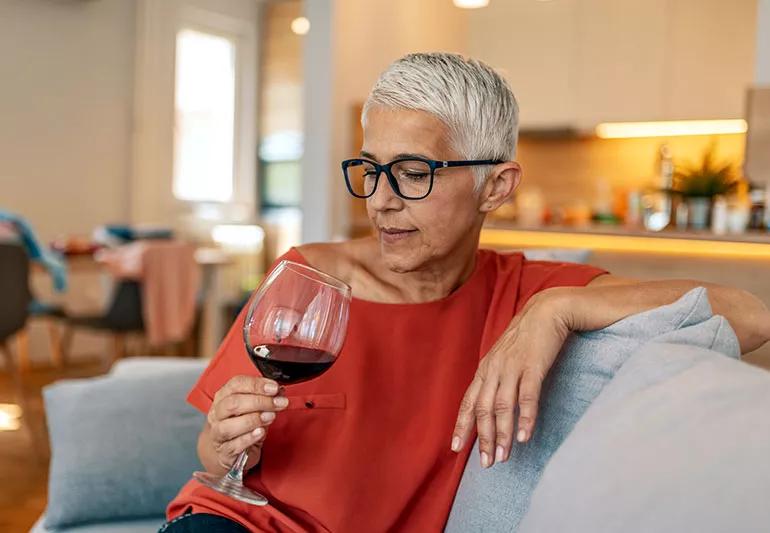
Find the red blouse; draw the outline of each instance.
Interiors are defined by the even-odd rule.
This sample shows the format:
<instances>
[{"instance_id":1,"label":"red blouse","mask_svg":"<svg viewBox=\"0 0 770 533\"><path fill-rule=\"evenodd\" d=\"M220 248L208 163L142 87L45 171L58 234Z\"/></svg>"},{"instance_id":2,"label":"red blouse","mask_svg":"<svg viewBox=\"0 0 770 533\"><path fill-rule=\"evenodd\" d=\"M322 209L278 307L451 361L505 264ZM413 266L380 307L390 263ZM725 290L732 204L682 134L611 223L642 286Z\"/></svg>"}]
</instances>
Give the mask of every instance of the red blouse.
<instances>
[{"instance_id":1,"label":"red blouse","mask_svg":"<svg viewBox=\"0 0 770 533\"><path fill-rule=\"evenodd\" d=\"M481 359L532 294L553 286L583 286L605 271L590 266L525 260L521 254L500 254L480 249L473 274L455 292L440 300L414 304L386 304L352 298L347 339L333 368L314 380L286 387L290 407L279 414L268 430L260 465L247 474L244 483L265 495L271 503L264 507L252 506L219 494L191 480L168 506L167 517L173 519L191 506L193 511L217 514L231 518L254 532L361 532L427 532L442 531L472 445L455 455L449 448L461 399ZM243 315L235 323L217 353L188 396L189 403L206 413L216 392L235 374L260 375L245 353L241 332ZM294 248L281 258L307 264Z\"/></svg>"}]
</instances>

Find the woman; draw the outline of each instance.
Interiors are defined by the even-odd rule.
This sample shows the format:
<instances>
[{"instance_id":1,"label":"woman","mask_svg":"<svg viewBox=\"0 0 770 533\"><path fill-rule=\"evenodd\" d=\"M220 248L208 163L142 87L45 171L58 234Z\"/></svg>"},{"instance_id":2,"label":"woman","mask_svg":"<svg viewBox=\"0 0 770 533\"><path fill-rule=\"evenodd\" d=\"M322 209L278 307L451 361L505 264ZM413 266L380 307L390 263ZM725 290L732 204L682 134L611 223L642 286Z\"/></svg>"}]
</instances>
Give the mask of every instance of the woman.
<instances>
[{"instance_id":1,"label":"woman","mask_svg":"<svg viewBox=\"0 0 770 533\"><path fill-rule=\"evenodd\" d=\"M250 450L246 484L267 496L271 504L263 508L245 505L190 481L169 506L167 531L441 531L470 451L474 432L478 435L483 466L506 460L515 441L526 442L534 431L540 385L570 330L597 329L639 311L672 302L697 282L638 283L615 278L591 266L526 261L520 254L505 255L477 249L484 216L510 198L522 171L514 160L517 131L517 105L508 84L487 65L450 54L412 54L397 61L381 74L363 110L364 143L360 158L342 163L349 192L365 199L376 236L342 243L304 245L282 257L318 268L349 283L353 296L347 340L334 367L317 379L281 390L275 382L260 378L245 354L239 332L244 318L238 318L217 355L190 394L189 401L208 415L197 446L201 462L208 471L222 475L243 449ZM730 319L745 349L753 348L769 338L758 326L769 311L751 295L733 289L710 287L710 299L715 310Z\"/></svg>"}]
</instances>

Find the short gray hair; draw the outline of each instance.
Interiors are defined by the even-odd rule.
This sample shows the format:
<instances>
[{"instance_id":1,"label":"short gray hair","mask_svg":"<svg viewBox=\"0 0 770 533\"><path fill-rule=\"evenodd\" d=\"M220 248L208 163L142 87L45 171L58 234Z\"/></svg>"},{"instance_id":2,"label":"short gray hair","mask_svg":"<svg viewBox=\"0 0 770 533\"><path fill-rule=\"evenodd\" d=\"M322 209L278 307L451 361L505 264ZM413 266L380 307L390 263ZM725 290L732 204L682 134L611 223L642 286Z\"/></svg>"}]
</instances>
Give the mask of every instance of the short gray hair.
<instances>
[{"instance_id":1,"label":"short gray hair","mask_svg":"<svg viewBox=\"0 0 770 533\"><path fill-rule=\"evenodd\" d=\"M364 105L360 122L365 126L368 110L375 105L428 112L440 119L449 128L452 147L465 159L492 159L511 160L515 158L518 133L518 106L512 90L503 77L486 64L478 60L451 53L413 53L396 60L379 76ZM491 167L474 167L477 189L483 184Z\"/></svg>"}]
</instances>

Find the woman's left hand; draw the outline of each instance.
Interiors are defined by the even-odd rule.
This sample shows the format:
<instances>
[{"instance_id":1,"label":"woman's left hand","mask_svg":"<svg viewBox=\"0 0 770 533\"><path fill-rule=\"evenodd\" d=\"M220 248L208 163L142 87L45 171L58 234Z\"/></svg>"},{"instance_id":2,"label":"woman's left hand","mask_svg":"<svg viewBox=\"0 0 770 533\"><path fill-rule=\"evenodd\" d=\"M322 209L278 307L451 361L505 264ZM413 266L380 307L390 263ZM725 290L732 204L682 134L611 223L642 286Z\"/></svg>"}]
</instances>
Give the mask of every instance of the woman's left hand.
<instances>
[{"instance_id":1,"label":"woman's left hand","mask_svg":"<svg viewBox=\"0 0 770 533\"><path fill-rule=\"evenodd\" d=\"M473 434L474 422L477 427L482 466L486 468L497 462L509 459L515 429L517 442L525 442L530 439L534 429L542 383L560 350L570 331L568 314L564 305L559 303L558 289L548 289L533 296L524 308L512 321L495 345L481 361L475 376L467 390L462 401L451 445L453 451L459 451ZM513 422L518 407L518 424Z\"/></svg>"}]
</instances>

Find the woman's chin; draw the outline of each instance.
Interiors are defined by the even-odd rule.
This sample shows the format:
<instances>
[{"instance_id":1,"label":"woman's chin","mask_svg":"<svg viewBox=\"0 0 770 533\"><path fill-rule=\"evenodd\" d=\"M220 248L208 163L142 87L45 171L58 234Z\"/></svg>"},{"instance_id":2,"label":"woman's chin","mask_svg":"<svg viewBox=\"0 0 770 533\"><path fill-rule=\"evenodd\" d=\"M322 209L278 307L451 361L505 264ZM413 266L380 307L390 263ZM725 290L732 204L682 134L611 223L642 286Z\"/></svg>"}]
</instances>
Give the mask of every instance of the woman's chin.
<instances>
[{"instance_id":1,"label":"woman's chin","mask_svg":"<svg viewBox=\"0 0 770 533\"><path fill-rule=\"evenodd\" d=\"M380 246L382 263L392 272L403 273L409 272L414 270L419 266L420 261L415 252L418 251L414 248L402 247L397 248L389 245L385 245L381 241Z\"/></svg>"}]
</instances>

